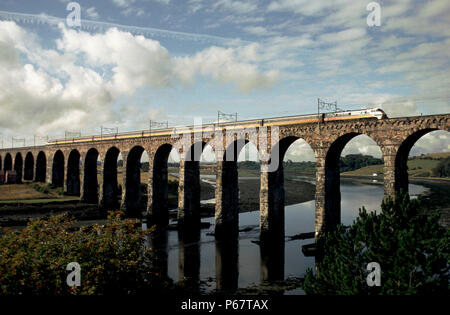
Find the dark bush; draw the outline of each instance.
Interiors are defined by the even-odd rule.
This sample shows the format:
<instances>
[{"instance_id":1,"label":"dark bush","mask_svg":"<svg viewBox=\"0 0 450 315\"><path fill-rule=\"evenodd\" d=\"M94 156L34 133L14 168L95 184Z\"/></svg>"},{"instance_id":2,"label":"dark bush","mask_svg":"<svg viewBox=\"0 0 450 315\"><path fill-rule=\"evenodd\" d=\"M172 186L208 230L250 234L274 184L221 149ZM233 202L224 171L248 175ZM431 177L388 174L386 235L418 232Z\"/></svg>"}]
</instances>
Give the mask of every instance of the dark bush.
<instances>
[{"instance_id":1,"label":"dark bush","mask_svg":"<svg viewBox=\"0 0 450 315\"><path fill-rule=\"evenodd\" d=\"M102 226L96 225L91 228L82 228L74 232L70 229L75 221L69 219L67 214L63 215L52 216L48 221L39 219L33 220L21 231L6 229L1 229L0 248L0 293L4 295L58 295L81 294L128 294L143 293L148 294L160 292L172 283L166 278L162 278L154 269L152 263L152 251L144 246L145 232L135 228L133 220L121 220L122 212L109 213L107 225ZM65 283L69 273L65 267L71 262L78 262L81 267L81 287L70 287Z\"/></svg>"},{"instance_id":2,"label":"dark bush","mask_svg":"<svg viewBox=\"0 0 450 315\"><path fill-rule=\"evenodd\" d=\"M321 258L317 264L318 273L314 275L311 269L308 270L303 287L307 294L394 294L449 294L449 287L450 231L439 225L439 216L437 212L431 214L423 212L420 201L416 200L410 200L408 194L400 194L394 202L391 198L382 203L382 211L378 214L373 212L369 213L363 208L353 225L346 227L340 225L336 231L328 234L322 242L318 242L318 253ZM381 269L381 286L369 287L366 282L368 272L366 268L369 262L379 262Z\"/></svg>"}]
</instances>

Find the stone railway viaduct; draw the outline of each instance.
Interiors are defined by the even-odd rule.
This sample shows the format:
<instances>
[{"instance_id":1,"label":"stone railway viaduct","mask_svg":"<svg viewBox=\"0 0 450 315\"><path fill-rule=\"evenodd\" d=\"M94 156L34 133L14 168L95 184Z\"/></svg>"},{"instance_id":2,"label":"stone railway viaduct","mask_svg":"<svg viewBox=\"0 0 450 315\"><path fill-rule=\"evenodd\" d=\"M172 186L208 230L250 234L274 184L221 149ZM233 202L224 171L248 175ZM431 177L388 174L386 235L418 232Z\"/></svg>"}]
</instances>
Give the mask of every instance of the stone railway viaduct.
<instances>
[{"instance_id":1,"label":"stone railway viaduct","mask_svg":"<svg viewBox=\"0 0 450 315\"><path fill-rule=\"evenodd\" d=\"M149 220L153 223L163 225L168 223L167 195L168 189L168 157L175 144L179 139L147 131L132 137L121 138L121 134L100 139L85 137L83 141L52 142L43 146L0 149L0 170L16 170L19 179L50 183L63 188L67 194L81 197L82 202L97 204L104 209L122 208L131 216L141 216L140 173L140 158L145 149L149 157L148 201L146 207ZM344 147L354 136L367 135L377 143L383 155L384 163L384 184L385 196L393 196L402 189L408 191L407 161L410 150L417 140L428 133L437 130L450 131L450 114L385 119L367 118L341 120L319 123L315 122L301 123L293 121L267 127L267 142L271 142L271 132L278 126L279 139L269 147L272 160L276 153L281 162L290 145L299 138L304 139L314 151L316 160L315 229L317 239L325 231L332 230L340 221L340 189L339 158ZM215 227L216 238L238 232L238 182L237 157L241 148L237 143L252 141L259 150L262 138L246 133L237 133L230 138L225 137L227 122L215 126L213 132L203 133L191 128L185 131L192 141L192 147L201 144L201 150L215 136L222 134L223 148L235 148L232 158L224 157L224 151L211 144L217 160ZM284 190L283 166L280 162L276 170L262 170L260 184L260 219L261 237L284 229ZM199 162L188 158L195 151L191 149L186 152L180 150L178 222L183 227L197 227L200 222L200 183ZM124 170L120 179L123 189L120 205L118 197L117 160L121 152L124 163ZM260 127L255 127L256 133L264 124L264 120L260 120ZM97 166L97 159L101 159L101 167Z\"/></svg>"}]
</instances>

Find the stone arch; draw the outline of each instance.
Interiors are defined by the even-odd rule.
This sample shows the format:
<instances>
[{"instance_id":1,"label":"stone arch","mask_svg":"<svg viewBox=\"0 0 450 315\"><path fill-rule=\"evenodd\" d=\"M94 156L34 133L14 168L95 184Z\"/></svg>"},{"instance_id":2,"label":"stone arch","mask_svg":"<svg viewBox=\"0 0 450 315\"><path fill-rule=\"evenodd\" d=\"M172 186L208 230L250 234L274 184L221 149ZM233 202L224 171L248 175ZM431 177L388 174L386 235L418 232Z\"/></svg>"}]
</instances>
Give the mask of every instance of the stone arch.
<instances>
[{"instance_id":1,"label":"stone arch","mask_svg":"<svg viewBox=\"0 0 450 315\"><path fill-rule=\"evenodd\" d=\"M94 148L90 148L86 154L84 166L83 189L83 202L95 204L99 203L98 196L98 188L97 167L97 163L99 156L99 152Z\"/></svg>"},{"instance_id":2,"label":"stone arch","mask_svg":"<svg viewBox=\"0 0 450 315\"><path fill-rule=\"evenodd\" d=\"M14 161L14 169L17 175L16 176L16 183L22 183L22 179L23 163L23 158L21 153L19 152L17 152Z\"/></svg>"},{"instance_id":3,"label":"stone arch","mask_svg":"<svg viewBox=\"0 0 450 315\"><path fill-rule=\"evenodd\" d=\"M436 128L426 128L415 131L404 139L396 152L394 166L395 185L394 189L396 194L401 191L408 192L409 179L408 178L408 167L407 165L409 154L412 148L418 140L427 134L432 133L430 132L441 130L449 132L449 130Z\"/></svg>"},{"instance_id":4,"label":"stone arch","mask_svg":"<svg viewBox=\"0 0 450 315\"><path fill-rule=\"evenodd\" d=\"M263 177L261 185L262 189L262 192L260 208L260 218L261 238L262 240L267 239L273 241L276 236L279 239L284 239L285 215L284 217L285 203L284 176L284 170L283 163L286 153L293 143L302 138L311 147L307 140L303 137L294 135L286 135L277 142L272 149L271 156L269 162L273 164L273 166L269 168L267 172L262 171L261 176Z\"/></svg>"},{"instance_id":5,"label":"stone arch","mask_svg":"<svg viewBox=\"0 0 450 315\"><path fill-rule=\"evenodd\" d=\"M190 146L185 156L181 159L180 164L181 172L180 170L179 189L179 205L178 220L179 224L183 225L190 228L195 228L199 226L200 222L200 158L204 148L207 143L203 141L197 141Z\"/></svg>"},{"instance_id":6,"label":"stone arch","mask_svg":"<svg viewBox=\"0 0 450 315\"><path fill-rule=\"evenodd\" d=\"M103 192L101 205L108 210L117 209L120 207L118 198L119 190L117 176L117 162L120 152L119 148L112 146L114 147L109 148L105 156L103 168Z\"/></svg>"},{"instance_id":7,"label":"stone arch","mask_svg":"<svg viewBox=\"0 0 450 315\"><path fill-rule=\"evenodd\" d=\"M67 184L66 182L67 188L67 194L71 196L80 196L80 164L81 158L80 154L78 150L75 149L70 152L67 165Z\"/></svg>"},{"instance_id":8,"label":"stone arch","mask_svg":"<svg viewBox=\"0 0 450 315\"><path fill-rule=\"evenodd\" d=\"M5 155L4 162L4 166L3 170L5 171L12 170L12 157L10 153L8 153Z\"/></svg>"},{"instance_id":9,"label":"stone arch","mask_svg":"<svg viewBox=\"0 0 450 315\"><path fill-rule=\"evenodd\" d=\"M166 143L159 146L154 154L152 172L153 174L150 188L152 192L152 196L149 207L151 221L156 224L165 225L169 223L168 206L168 159L173 147L171 144Z\"/></svg>"},{"instance_id":10,"label":"stone arch","mask_svg":"<svg viewBox=\"0 0 450 315\"><path fill-rule=\"evenodd\" d=\"M45 153L42 151L40 151L37 156L36 160L35 179L36 182L40 182L44 183L46 181L46 177L47 161Z\"/></svg>"},{"instance_id":11,"label":"stone arch","mask_svg":"<svg viewBox=\"0 0 450 315\"><path fill-rule=\"evenodd\" d=\"M323 217L319 220L316 216L316 221L322 221L322 226L319 230L326 231L333 230L341 221L341 202L340 179L340 158L343 150L350 140L361 135L365 135L371 139L381 148L380 143L377 138L373 137L369 134L353 131L340 136L333 141L326 152L324 163L324 179L317 177L317 182L324 181L324 190L319 194L324 194L322 200L316 196L316 212L319 208L323 213ZM316 234L319 232L316 225Z\"/></svg>"},{"instance_id":12,"label":"stone arch","mask_svg":"<svg viewBox=\"0 0 450 315\"><path fill-rule=\"evenodd\" d=\"M34 174L34 157L31 151L26 154L25 161L24 176L24 180L33 180Z\"/></svg>"},{"instance_id":13,"label":"stone arch","mask_svg":"<svg viewBox=\"0 0 450 315\"><path fill-rule=\"evenodd\" d=\"M215 234L216 238L221 239L225 237L235 237L238 235L239 225L239 195L238 172L237 163L239 155L241 151L249 141L247 138L238 138L228 144L223 153L223 156L217 162L217 176L216 187L216 205L215 228Z\"/></svg>"},{"instance_id":14,"label":"stone arch","mask_svg":"<svg viewBox=\"0 0 450 315\"><path fill-rule=\"evenodd\" d=\"M141 189L141 158L145 150L142 146L134 146L129 152L127 156L126 165L125 196L124 202L123 203L126 210L128 216L137 217L141 216L140 210L144 210L146 207L141 205L142 194Z\"/></svg>"},{"instance_id":15,"label":"stone arch","mask_svg":"<svg viewBox=\"0 0 450 315\"><path fill-rule=\"evenodd\" d=\"M52 172L52 183L54 187L63 187L64 185L64 172L65 164L63 151L60 150L56 151L53 157Z\"/></svg>"}]
</instances>

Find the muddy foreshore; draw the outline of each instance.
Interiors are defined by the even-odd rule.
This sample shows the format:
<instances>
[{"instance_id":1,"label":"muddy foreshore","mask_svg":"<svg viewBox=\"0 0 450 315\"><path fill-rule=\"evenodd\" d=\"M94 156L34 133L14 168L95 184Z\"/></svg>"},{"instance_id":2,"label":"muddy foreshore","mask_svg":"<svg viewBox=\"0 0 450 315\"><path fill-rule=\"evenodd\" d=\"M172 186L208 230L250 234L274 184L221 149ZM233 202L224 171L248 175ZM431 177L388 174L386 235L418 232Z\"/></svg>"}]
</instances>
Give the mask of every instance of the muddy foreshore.
<instances>
[{"instance_id":1,"label":"muddy foreshore","mask_svg":"<svg viewBox=\"0 0 450 315\"><path fill-rule=\"evenodd\" d=\"M24 226L30 219L39 218L47 218L52 215L61 213L68 212L77 220L81 221L105 219L97 205L81 203L77 201L69 201L47 202L43 199L42 203L24 204L26 203L5 203L0 206L0 226ZM240 194L240 199L239 206L240 212L254 211L259 209L259 193L260 185L259 178L248 178L239 180ZM313 184L307 182L286 180L285 187L286 201L286 205L300 203L314 199L314 194L315 188ZM203 181L201 183L201 200L209 200L215 197L215 186ZM201 204L201 217L214 217L215 209L215 204ZM177 208L177 203L176 198L169 198L169 209ZM171 219L176 219L176 212L170 211Z\"/></svg>"}]
</instances>

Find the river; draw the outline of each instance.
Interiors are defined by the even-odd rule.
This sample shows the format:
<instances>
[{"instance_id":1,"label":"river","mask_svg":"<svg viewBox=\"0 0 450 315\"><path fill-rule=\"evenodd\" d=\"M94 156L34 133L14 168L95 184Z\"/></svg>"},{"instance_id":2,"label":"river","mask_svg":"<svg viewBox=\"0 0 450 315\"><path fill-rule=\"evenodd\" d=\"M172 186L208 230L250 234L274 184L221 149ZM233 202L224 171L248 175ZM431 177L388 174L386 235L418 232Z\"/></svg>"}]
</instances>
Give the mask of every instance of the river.
<instances>
[{"instance_id":1,"label":"river","mask_svg":"<svg viewBox=\"0 0 450 315\"><path fill-rule=\"evenodd\" d=\"M177 231L168 231L158 243L167 262L166 270L169 277L176 281L189 277L201 280L203 292L209 292L216 289L220 290L242 288L259 284L265 280L281 280L291 277L303 277L307 268L314 268L314 257L305 257L301 249L301 245L313 243L313 239L303 240L289 240L289 236L314 231L314 200L285 207L285 232L286 240L283 246L277 247L275 251L265 253L255 241L259 241L259 211L246 212L239 215L239 223L240 229L247 228L245 232L240 232L238 242L225 245L218 243L211 234L214 230L214 218L203 218L202 222L208 222L212 224L209 229L203 229L197 237L191 240L184 240L179 236ZM346 225L351 224L358 215L358 209L363 206L368 210L379 211L384 192L383 185L358 183L350 180L341 179L341 222ZM418 185L410 184L409 189L412 198L425 192L427 188ZM302 289L297 289L289 291L284 294L303 294Z\"/></svg>"}]
</instances>

